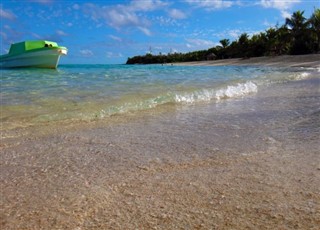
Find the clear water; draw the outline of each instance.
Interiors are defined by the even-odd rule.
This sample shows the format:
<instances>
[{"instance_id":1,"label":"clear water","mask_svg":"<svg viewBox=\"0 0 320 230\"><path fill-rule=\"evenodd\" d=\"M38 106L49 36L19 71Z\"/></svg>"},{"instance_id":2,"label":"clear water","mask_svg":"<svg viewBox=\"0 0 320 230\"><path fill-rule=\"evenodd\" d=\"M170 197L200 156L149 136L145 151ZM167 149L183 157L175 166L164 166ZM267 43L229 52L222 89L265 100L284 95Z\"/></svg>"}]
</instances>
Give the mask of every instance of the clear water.
<instances>
[{"instance_id":1,"label":"clear water","mask_svg":"<svg viewBox=\"0 0 320 230\"><path fill-rule=\"evenodd\" d=\"M66 120L84 120L107 119L110 115L128 113L158 107L165 104L181 105L212 102L217 103L222 100L230 98L243 97L247 95L256 93L262 85L276 84L289 81L298 80L309 77L313 73L318 73L318 69L296 69L261 67L218 66L200 66L142 65L129 66L125 65L61 65L58 70L34 69L25 69L1 70L1 124L2 129L8 129L20 126L26 126L50 122Z\"/></svg>"},{"instance_id":2,"label":"clear water","mask_svg":"<svg viewBox=\"0 0 320 230\"><path fill-rule=\"evenodd\" d=\"M282 224L284 229L292 229L300 225L310 229L318 223L319 166L320 140L320 72L316 69L293 69L258 67L193 67L171 66L96 66L60 66L57 71L32 69L1 70L1 128L1 148L0 175L1 190L0 203L2 207L0 229L109 229L113 227L121 229L149 228L154 223L163 228L185 228L190 222L190 229L197 228L201 222L208 223L202 226L226 226L226 215L237 226L269 226ZM122 122L113 122L112 114L130 114L134 110L137 119L126 119L131 116L118 116ZM59 121L73 121L76 127L62 130ZM240 212L250 220L242 222L237 219ZM103 120L89 125L78 120ZM39 126L22 129L12 128L41 124ZM52 127L57 127L57 132L50 132ZM261 223L261 213L266 221ZM168 214L168 218L163 218L163 213ZM162 113L153 113L154 109Z\"/></svg>"}]
</instances>

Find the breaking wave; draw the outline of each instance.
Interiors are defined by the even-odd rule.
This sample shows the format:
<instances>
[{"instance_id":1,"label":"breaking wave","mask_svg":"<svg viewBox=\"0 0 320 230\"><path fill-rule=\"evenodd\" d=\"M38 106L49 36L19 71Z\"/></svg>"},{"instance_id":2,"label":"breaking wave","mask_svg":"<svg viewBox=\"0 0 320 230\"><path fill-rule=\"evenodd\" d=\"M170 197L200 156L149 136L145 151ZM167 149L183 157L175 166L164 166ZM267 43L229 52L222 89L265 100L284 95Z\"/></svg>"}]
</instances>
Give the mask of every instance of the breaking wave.
<instances>
[{"instance_id":1,"label":"breaking wave","mask_svg":"<svg viewBox=\"0 0 320 230\"><path fill-rule=\"evenodd\" d=\"M240 82L238 85L234 86L229 86L225 89L218 90L216 94L216 99L219 100L227 98L233 98L242 97L249 94L255 93L259 90L258 89L257 85L250 81L242 84Z\"/></svg>"},{"instance_id":2,"label":"breaking wave","mask_svg":"<svg viewBox=\"0 0 320 230\"><path fill-rule=\"evenodd\" d=\"M239 83L235 85L231 85L224 87L220 87L216 89L206 89L198 90L191 92L180 93L168 92L167 93L146 99L140 99L136 98L132 101L127 101L123 103L116 105L108 106L100 110L100 112L93 117L98 118L102 118L117 114L121 114L136 111L150 109L155 108L162 105L169 104L183 105L184 104L193 104L214 101L218 102L224 99L240 98L250 94L256 93L258 89L257 85L251 81L244 83Z\"/></svg>"},{"instance_id":3,"label":"breaking wave","mask_svg":"<svg viewBox=\"0 0 320 230\"><path fill-rule=\"evenodd\" d=\"M218 89L212 89L210 90L206 89L192 93L181 95L176 95L175 98L175 102L182 103L188 103L188 104L192 103L210 101L214 99L218 101L223 99L234 98L242 97L250 94L255 93L258 91L258 86L254 83L251 81L249 81L245 83L239 83L236 85L231 85L224 88Z\"/></svg>"},{"instance_id":4,"label":"breaking wave","mask_svg":"<svg viewBox=\"0 0 320 230\"><path fill-rule=\"evenodd\" d=\"M309 72L301 72L303 73L298 73L293 75L293 80L297 80L295 81L301 80L308 79L306 78L310 77L311 73Z\"/></svg>"}]
</instances>

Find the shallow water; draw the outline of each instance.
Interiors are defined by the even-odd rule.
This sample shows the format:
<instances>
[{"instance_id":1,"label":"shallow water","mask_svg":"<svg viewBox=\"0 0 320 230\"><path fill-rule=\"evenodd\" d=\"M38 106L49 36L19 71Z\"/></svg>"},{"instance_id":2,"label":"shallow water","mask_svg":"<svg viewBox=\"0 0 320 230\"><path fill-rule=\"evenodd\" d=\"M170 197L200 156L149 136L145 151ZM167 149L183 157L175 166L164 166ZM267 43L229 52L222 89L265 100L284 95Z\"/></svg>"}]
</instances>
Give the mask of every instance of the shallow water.
<instances>
[{"instance_id":1,"label":"shallow water","mask_svg":"<svg viewBox=\"0 0 320 230\"><path fill-rule=\"evenodd\" d=\"M319 198L320 106L320 80L318 70L229 67L234 73L232 80L213 79L216 84L191 77L193 68L173 67L184 72L179 79L171 79L177 82L160 87L176 91L170 101L148 109L140 109L135 113L127 112L119 116L107 116L91 122L78 122L74 112L68 106L64 119L76 121L72 130L57 125L54 132L49 132L39 119L44 108L48 117L52 115L50 104L40 104L37 96L32 100L25 97L19 98L17 93L6 93L7 99L12 95L18 98L15 105L28 107L4 121L9 124L24 120L41 125L15 131L20 133L30 129L29 135L4 138L1 143L0 181L2 185L0 203L2 208L0 226L4 229L147 229L154 227L162 229L183 228L219 228L301 228L313 229L318 223ZM73 98L71 91L75 87L78 103L99 101L99 89L90 94L85 83L74 81L61 99L54 91L63 89L57 83L43 91L44 97L48 94L56 95L59 106L66 106L64 98ZM158 66L142 67L126 67L129 73L134 68L144 77L151 73L162 74ZM132 95L122 103L135 99L140 103L142 98L137 89L142 85L130 83L134 86L127 88ZM199 67L198 72L210 74L215 68ZM3 109L11 108L10 100L3 100ZM143 90L155 92L154 80L150 80L151 87ZM88 89L104 86L100 85L89 85ZM114 84L115 88L126 89L122 85ZM190 74L189 80L184 78L186 72ZM90 113L99 111L96 106ZM51 125L57 120L49 119ZM178 91L184 82L183 91ZM60 115L54 106L53 111ZM34 115L36 108L39 115ZM85 89L77 91L77 87ZM146 99L154 98L154 94ZM29 91L28 97L33 98ZM80 106L79 111L85 109Z\"/></svg>"},{"instance_id":2,"label":"shallow water","mask_svg":"<svg viewBox=\"0 0 320 230\"><path fill-rule=\"evenodd\" d=\"M146 110L169 104L177 105L216 102L229 98L237 98L256 93L261 86L306 78L313 74L318 74L317 69L296 69L261 67L246 67L230 66L210 67L155 65L138 66L116 65L65 65L56 70L27 69L1 70L1 123L2 130L35 125L47 122L62 121L71 121L104 119L116 114L124 114L136 111Z\"/></svg>"}]
</instances>

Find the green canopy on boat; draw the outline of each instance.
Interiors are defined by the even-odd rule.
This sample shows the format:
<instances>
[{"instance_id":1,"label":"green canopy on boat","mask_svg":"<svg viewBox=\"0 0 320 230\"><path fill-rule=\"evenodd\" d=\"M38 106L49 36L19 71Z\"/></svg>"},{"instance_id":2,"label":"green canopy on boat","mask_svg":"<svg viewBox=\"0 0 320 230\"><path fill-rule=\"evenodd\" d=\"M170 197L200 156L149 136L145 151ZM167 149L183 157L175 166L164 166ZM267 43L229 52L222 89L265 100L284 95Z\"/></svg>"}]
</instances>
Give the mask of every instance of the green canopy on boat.
<instances>
[{"instance_id":1,"label":"green canopy on boat","mask_svg":"<svg viewBox=\"0 0 320 230\"><path fill-rule=\"evenodd\" d=\"M45 47L58 47L58 44L55 42L48 41L42 40L38 40L36 41L26 41L18 43L12 44L10 48L9 53L11 55L24 53L24 52Z\"/></svg>"}]
</instances>

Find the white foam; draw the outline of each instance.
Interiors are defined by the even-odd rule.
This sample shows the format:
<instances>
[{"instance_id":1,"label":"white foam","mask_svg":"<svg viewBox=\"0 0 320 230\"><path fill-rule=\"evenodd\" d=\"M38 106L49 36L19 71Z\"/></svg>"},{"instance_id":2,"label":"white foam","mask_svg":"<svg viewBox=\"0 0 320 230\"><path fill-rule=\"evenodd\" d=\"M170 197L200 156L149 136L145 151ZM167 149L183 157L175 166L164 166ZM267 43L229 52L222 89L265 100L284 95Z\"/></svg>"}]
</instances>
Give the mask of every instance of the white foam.
<instances>
[{"instance_id":1,"label":"white foam","mask_svg":"<svg viewBox=\"0 0 320 230\"><path fill-rule=\"evenodd\" d=\"M240 83L235 86L228 86L227 88L221 89L216 92L215 98L218 100L224 99L227 98L233 98L242 97L249 94L255 93L259 90L258 89L257 85L250 81L245 83Z\"/></svg>"},{"instance_id":2,"label":"white foam","mask_svg":"<svg viewBox=\"0 0 320 230\"><path fill-rule=\"evenodd\" d=\"M187 94L182 94L184 95L179 94L175 95L175 102L182 103L190 104L198 102L206 102L214 99L219 100L229 98L233 98L242 97L249 94L254 93L256 93L258 89L257 85L250 81L245 83L240 83L234 86L227 86L227 88L223 88L218 90L210 90L206 89Z\"/></svg>"},{"instance_id":3,"label":"white foam","mask_svg":"<svg viewBox=\"0 0 320 230\"><path fill-rule=\"evenodd\" d=\"M213 90L202 90L197 92L181 95L175 95L175 102L181 103L185 103L190 104L197 102L202 102L209 101L213 98L214 92Z\"/></svg>"},{"instance_id":4,"label":"white foam","mask_svg":"<svg viewBox=\"0 0 320 230\"><path fill-rule=\"evenodd\" d=\"M309 77L310 77L311 73L307 72L304 72L300 73L296 73L290 76L289 80L298 81L306 79Z\"/></svg>"},{"instance_id":5,"label":"white foam","mask_svg":"<svg viewBox=\"0 0 320 230\"><path fill-rule=\"evenodd\" d=\"M308 78L308 77L312 74L307 72L303 72L301 73L300 73L294 76L294 80L303 80Z\"/></svg>"}]
</instances>

